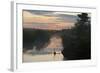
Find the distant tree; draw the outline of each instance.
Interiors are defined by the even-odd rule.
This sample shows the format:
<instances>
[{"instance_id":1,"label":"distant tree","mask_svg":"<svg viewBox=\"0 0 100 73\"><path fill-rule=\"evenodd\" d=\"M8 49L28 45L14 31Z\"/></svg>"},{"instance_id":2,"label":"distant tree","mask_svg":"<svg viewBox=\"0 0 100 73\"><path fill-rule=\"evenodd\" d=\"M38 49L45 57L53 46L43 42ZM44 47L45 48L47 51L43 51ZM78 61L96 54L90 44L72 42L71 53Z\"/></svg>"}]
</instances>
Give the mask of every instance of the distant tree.
<instances>
[{"instance_id":1,"label":"distant tree","mask_svg":"<svg viewBox=\"0 0 100 73\"><path fill-rule=\"evenodd\" d=\"M64 59L72 60L83 59L90 59L91 57L91 51L90 53L91 49L90 50L91 43L90 45L91 41L91 34L90 29L91 31L90 26L90 18L89 18L87 13L81 13L83 14L79 14L78 17L80 19L78 19L76 24L74 25L76 26L71 29L68 29L67 31L67 29L62 31L62 38L64 50L62 52L63 56L64 54Z\"/></svg>"},{"instance_id":2,"label":"distant tree","mask_svg":"<svg viewBox=\"0 0 100 73\"><path fill-rule=\"evenodd\" d=\"M33 29L23 29L23 46L24 50L22 51L28 51L26 50L33 49L35 46L37 50L40 50L48 45L50 41L50 35L51 35L49 31L47 30L41 30L37 29L39 30Z\"/></svg>"},{"instance_id":3,"label":"distant tree","mask_svg":"<svg viewBox=\"0 0 100 73\"><path fill-rule=\"evenodd\" d=\"M31 29L27 28L23 28L23 50L24 52L28 50L33 48L33 43L34 39L33 38L35 34L36 30Z\"/></svg>"},{"instance_id":4,"label":"distant tree","mask_svg":"<svg viewBox=\"0 0 100 73\"><path fill-rule=\"evenodd\" d=\"M37 30L35 33L34 38L33 36L34 41L33 42L33 46L35 46L37 50L40 50L48 45L50 41L50 32L46 30Z\"/></svg>"}]
</instances>

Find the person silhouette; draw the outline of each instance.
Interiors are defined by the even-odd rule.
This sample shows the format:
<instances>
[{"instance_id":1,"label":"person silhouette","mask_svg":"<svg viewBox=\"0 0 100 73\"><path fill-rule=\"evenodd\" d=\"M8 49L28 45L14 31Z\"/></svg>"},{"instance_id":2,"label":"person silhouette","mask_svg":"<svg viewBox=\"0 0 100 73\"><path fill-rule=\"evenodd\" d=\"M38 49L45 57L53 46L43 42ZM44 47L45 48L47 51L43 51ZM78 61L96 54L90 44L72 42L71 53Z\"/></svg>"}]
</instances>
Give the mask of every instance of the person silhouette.
<instances>
[{"instance_id":1,"label":"person silhouette","mask_svg":"<svg viewBox=\"0 0 100 73\"><path fill-rule=\"evenodd\" d=\"M56 53L54 50L54 55L55 57Z\"/></svg>"}]
</instances>

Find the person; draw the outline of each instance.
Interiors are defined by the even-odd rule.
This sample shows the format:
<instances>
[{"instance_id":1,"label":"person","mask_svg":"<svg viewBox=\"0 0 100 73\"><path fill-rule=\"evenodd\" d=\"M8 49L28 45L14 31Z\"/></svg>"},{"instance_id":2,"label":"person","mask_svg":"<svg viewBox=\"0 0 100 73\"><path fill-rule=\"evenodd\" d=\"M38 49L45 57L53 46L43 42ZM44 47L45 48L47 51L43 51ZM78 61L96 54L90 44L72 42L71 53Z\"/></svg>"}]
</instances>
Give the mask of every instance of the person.
<instances>
[{"instance_id":1,"label":"person","mask_svg":"<svg viewBox=\"0 0 100 73\"><path fill-rule=\"evenodd\" d=\"M54 55L55 57L56 53L54 50Z\"/></svg>"}]
</instances>

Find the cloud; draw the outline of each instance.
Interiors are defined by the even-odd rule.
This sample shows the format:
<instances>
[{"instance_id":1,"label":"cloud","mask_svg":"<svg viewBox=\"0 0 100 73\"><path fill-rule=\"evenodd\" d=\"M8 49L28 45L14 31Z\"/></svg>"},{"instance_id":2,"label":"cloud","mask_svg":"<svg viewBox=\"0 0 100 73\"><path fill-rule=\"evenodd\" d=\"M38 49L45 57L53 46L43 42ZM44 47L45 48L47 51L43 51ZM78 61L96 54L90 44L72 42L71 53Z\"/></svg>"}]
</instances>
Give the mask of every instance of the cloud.
<instances>
[{"instance_id":1,"label":"cloud","mask_svg":"<svg viewBox=\"0 0 100 73\"><path fill-rule=\"evenodd\" d=\"M77 21L78 17L77 16L71 15L69 15L62 14L58 15L59 18L57 19L63 22L70 22L75 23Z\"/></svg>"},{"instance_id":2,"label":"cloud","mask_svg":"<svg viewBox=\"0 0 100 73\"><path fill-rule=\"evenodd\" d=\"M27 11L33 14L38 15L50 15L54 13L54 11L50 11L38 10L24 10Z\"/></svg>"},{"instance_id":3,"label":"cloud","mask_svg":"<svg viewBox=\"0 0 100 73\"><path fill-rule=\"evenodd\" d=\"M48 16L39 15L33 14L27 11L24 11L23 14L23 22L28 24L29 23L35 23L33 22L38 23L42 23L40 22L45 23L51 23L55 21L56 21L57 17L53 16L50 17Z\"/></svg>"},{"instance_id":4,"label":"cloud","mask_svg":"<svg viewBox=\"0 0 100 73\"><path fill-rule=\"evenodd\" d=\"M66 29L72 26L74 26L74 24L77 18L77 16L69 14L71 15L66 14L68 13L61 12L47 11L39 11L35 10L37 11L33 10L24 10L23 13L23 22L24 28L34 28L49 29L57 29L57 30L66 28Z\"/></svg>"}]
</instances>

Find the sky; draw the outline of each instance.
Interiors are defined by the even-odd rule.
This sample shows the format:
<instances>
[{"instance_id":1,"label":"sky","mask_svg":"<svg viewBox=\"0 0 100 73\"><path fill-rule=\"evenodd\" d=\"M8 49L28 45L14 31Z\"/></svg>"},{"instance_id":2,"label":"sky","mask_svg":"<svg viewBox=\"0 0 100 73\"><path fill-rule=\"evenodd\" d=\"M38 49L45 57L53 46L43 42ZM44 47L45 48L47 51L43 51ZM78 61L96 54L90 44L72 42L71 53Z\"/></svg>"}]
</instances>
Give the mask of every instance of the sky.
<instances>
[{"instance_id":1,"label":"sky","mask_svg":"<svg viewBox=\"0 0 100 73\"><path fill-rule=\"evenodd\" d=\"M66 12L52 11L37 10L23 10L23 27L26 28L32 28L41 29L56 30L67 29L72 27L72 25L73 27L78 18L77 15L81 13Z\"/></svg>"}]
</instances>

